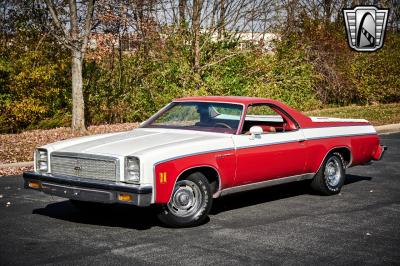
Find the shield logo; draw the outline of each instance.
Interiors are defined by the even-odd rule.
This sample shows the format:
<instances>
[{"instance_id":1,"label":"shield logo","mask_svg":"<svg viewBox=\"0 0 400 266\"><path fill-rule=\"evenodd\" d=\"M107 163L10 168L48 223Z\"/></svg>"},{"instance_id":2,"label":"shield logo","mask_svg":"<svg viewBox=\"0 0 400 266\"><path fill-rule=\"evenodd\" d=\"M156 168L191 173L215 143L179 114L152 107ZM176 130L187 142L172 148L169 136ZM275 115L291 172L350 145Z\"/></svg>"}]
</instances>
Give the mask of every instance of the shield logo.
<instances>
[{"instance_id":1,"label":"shield logo","mask_svg":"<svg viewBox=\"0 0 400 266\"><path fill-rule=\"evenodd\" d=\"M343 9L343 13L344 17L348 41L349 46L353 49L360 52L367 51L375 51L379 49L383 46L384 36L387 23L387 17L389 9L379 9L374 6L358 6L352 9Z\"/></svg>"}]
</instances>

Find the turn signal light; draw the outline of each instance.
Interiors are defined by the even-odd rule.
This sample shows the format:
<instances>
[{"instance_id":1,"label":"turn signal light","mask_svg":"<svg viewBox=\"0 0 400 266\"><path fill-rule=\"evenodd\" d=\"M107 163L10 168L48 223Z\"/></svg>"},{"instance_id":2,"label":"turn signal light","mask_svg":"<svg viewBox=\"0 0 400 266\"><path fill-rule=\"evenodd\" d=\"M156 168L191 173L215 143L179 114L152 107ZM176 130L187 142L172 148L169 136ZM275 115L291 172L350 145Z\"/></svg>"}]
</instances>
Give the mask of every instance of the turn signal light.
<instances>
[{"instance_id":1,"label":"turn signal light","mask_svg":"<svg viewBox=\"0 0 400 266\"><path fill-rule=\"evenodd\" d=\"M128 194L124 194L122 193L118 195L118 200L120 201L124 201L129 202L133 200L133 199L132 195Z\"/></svg>"},{"instance_id":2,"label":"turn signal light","mask_svg":"<svg viewBox=\"0 0 400 266\"><path fill-rule=\"evenodd\" d=\"M41 188L41 184L39 182L35 181L30 181L29 180L28 185L30 188L34 188L36 189Z\"/></svg>"}]
</instances>

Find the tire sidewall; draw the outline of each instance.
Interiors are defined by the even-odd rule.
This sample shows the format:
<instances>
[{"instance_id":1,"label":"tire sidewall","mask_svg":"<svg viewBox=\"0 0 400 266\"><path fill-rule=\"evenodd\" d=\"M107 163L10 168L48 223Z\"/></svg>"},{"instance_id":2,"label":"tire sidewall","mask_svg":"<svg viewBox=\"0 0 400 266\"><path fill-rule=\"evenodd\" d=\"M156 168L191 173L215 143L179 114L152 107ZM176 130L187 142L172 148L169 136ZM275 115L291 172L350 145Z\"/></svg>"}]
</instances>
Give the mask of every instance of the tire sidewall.
<instances>
[{"instance_id":1,"label":"tire sidewall","mask_svg":"<svg viewBox=\"0 0 400 266\"><path fill-rule=\"evenodd\" d=\"M321 173L323 177L325 187L331 192L334 193L339 193L344 183L345 177L345 171L343 165L343 160L340 154L336 153L334 153L327 157L327 158L324 163L324 165L322 169L322 173ZM329 184L327 176L325 176L325 169L327 165L327 163L332 159L339 163L340 179L337 185L335 186L333 186Z\"/></svg>"},{"instance_id":2,"label":"tire sidewall","mask_svg":"<svg viewBox=\"0 0 400 266\"><path fill-rule=\"evenodd\" d=\"M197 172L190 175L185 179L191 181L197 185L200 189L202 195L203 201L199 211L189 216L183 217L177 216L169 210L167 204L163 205L160 213L159 214L159 219L164 223L169 226L176 227L185 227L194 226L202 223L206 218L211 208L212 202L212 198L211 189L207 179L202 173ZM173 193L171 197L172 200Z\"/></svg>"}]
</instances>

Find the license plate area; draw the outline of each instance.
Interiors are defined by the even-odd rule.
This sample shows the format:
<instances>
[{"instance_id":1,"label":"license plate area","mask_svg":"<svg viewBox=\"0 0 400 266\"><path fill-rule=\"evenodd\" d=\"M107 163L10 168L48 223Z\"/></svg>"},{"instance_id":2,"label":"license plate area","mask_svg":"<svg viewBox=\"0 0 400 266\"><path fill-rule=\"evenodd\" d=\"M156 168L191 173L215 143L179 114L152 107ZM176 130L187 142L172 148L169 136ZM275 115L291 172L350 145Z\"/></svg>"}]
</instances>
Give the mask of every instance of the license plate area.
<instances>
[{"instance_id":1,"label":"license plate area","mask_svg":"<svg viewBox=\"0 0 400 266\"><path fill-rule=\"evenodd\" d=\"M65 198L80 200L85 201L92 201L96 202L109 203L114 201L115 197L114 193L106 191L88 189L58 185L45 182L42 182L42 189L45 193Z\"/></svg>"}]
</instances>

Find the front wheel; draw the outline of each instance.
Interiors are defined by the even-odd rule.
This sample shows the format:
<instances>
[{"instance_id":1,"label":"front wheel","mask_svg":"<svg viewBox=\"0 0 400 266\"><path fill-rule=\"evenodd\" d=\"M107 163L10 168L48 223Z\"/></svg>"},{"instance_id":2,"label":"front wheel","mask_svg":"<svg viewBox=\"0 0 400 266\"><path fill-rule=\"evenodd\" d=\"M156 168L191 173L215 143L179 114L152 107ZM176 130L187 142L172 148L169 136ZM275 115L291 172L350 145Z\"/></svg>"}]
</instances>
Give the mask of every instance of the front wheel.
<instances>
[{"instance_id":1,"label":"front wheel","mask_svg":"<svg viewBox=\"0 0 400 266\"><path fill-rule=\"evenodd\" d=\"M332 153L327 156L318 172L313 179L311 183L311 187L316 191L324 195L333 195L339 193L344 183L345 177L345 173L342 155L338 153Z\"/></svg>"},{"instance_id":2,"label":"front wheel","mask_svg":"<svg viewBox=\"0 0 400 266\"><path fill-rule=\"evenodd\" d=\"M185 179L177 181L171 198L168 204L163 205L158 217L160 221L169 226L174 227L185 227L199 225L205 220L211 208L212 200L211 188L207 179L202 173L197 172L190 175Z\"/></svg>"}]
</instances>

